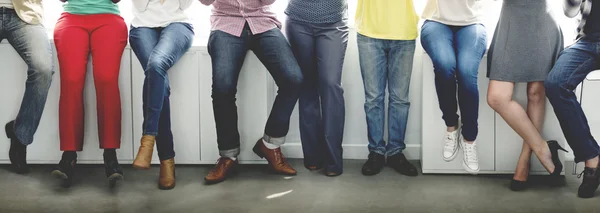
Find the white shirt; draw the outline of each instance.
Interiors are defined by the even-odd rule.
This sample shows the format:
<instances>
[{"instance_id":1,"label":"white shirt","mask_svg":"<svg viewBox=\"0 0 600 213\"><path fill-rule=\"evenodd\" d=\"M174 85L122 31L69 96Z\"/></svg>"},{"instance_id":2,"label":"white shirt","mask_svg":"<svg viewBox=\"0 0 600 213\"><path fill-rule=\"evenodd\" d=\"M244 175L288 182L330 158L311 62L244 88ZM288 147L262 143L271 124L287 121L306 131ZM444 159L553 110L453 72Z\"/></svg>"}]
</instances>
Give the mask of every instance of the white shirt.
<instances>
[{"instance_id":1,"label":"white shirt","mask_svg":"<svg viewBox=\"0 0 600 213\"><path fill-rule=\"evenodd\" d=\"M14 8L13 5L12 0L0 0L0 7L3 7L12 8L10 9Z\"/></svg>"},{"instance_id":2,"label":"white shirt","mask_svg":"<svg viewBox=\"0 0 600 213\"><path fill-rule=\"evenodd\" d=\"M423 12L423 18L429 20L436 21L447 25L460 26L464 26L483 22L482 21L483 9L482 4L482 0L428 0L427 4Z\"/></svg>"},{"instance_id":3,"label":"white shirt","mask_svg":"<svg viewBox=\"0 0 600 213\"><path fill-rule=\"evenodd\" d=\"M161 5L161 0L132 0L134 8L133 9L134 18L130 24L134 27L148 27L152 28L159 27L165 27L171 23L178 22L190 23L190 18L183 12L190 7L194 0L165 0Z\"/></svg>"}]
</instances>

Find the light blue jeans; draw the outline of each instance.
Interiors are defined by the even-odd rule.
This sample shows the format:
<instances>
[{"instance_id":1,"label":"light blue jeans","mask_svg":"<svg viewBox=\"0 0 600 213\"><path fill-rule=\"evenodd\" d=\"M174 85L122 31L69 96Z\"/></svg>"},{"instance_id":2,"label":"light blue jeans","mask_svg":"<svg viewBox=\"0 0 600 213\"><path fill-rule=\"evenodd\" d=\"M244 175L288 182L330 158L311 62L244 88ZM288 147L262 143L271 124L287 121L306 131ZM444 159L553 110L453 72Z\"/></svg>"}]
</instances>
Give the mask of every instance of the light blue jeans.
<instances>
[{"instance_id":1,"label":"light blue jeans","mask_svg":"<svg viewBox=\"0 0 600 213\"><path fill-rule=\"evenodd\" d=\"M439 104L446 126L450 127L459 126L459 117L457 111L460 106L462 129L462 136L467 141L475 141L478 134L479 93L477 80L479 66L482 58L486 50L487 38L485 27L481 24L474 24L466 26L452 26L433 21L426 20L421 29L421 44L433 62L435 77L435 83Z\"/></svg>"},{"instance_id":2,"label":"light blue jeans","mask_svg":"<svg viewBox=\"0 0 600 213\"><path fill-rule=\"evenodd\" d=\"M139 27L130 29L130 44L139 61L144 69L145 76L143 90L143 110L144 114L143 131L143 135L156 135L157 149L160 160L166 160L175 157L173 138L171 127L170 104L170 91L168 75L167 71L188 51L193 41L194 34L193 27L187 23L177 23L172 23L165 27L157 28Z\"/></svg>"},{"instance_id":3,"label":"light blue jeans","mask_svg":"<svg viewBox=\"0 0 600 213\"><path fill-rule=\"evenodd\" d=\"M53 74L53 63L52 50L47 35L46 30L41 24L35 25L31 25L21 20L13 9L2 7L0 10L0 41L6 38L28 66L26 86L20 109L15 121L15 134L18 140L25 145L30 145L33 141L34 135L37 130L45 105Z\"/></svg>"},{"instance_id":4,"label":"light blue jeans","mask_svg":"<svg viewBox=\"0 0 600 213\"><path fill-rule=\"evenodd\" d=\"M409 99L409 91L415 48L415 40L387 40L372 38L358 34L358 43L360 64L365 93L365 101L364 108L366 116L368 129L369 151L383 155L392 156L401 152L405 149L405 134L410 104ZM388 142L386 146L384 138L385 116L385 91L387 85L389 96L388 119Z\"/></svg>"}]
</instances>

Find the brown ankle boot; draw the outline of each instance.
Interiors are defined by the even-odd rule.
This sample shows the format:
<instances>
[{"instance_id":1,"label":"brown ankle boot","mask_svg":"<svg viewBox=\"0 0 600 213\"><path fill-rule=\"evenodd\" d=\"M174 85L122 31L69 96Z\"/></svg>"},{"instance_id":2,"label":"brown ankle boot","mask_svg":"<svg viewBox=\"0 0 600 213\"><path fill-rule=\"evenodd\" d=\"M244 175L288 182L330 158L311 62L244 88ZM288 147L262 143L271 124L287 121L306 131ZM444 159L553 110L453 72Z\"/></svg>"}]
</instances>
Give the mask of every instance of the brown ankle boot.
<instances>
[{"instance_id":1,"label":"brown ankle boot","mask_svg":"<svg viewBox=\"0 0 600 213\"><path fill-rule=\"evenodd\" d=\"M170 158L172 159L165 160L160 162L160 168L159 185L159 189L166 190L171 189L175 187L175 167L174 158Z\"/></svg>"},{"instance_id":2,"label":"brown ankle boot","mask_svg":"<svg viewBox=\"0 0 600 213\"><path fill-rule=\"evenodd\" d=\"M153 150L155 142L155 136L149 135L144 135L141 140L141 145L140 145L138 153L133 163L133 167L139 169L149 169L151 163Z\"/></svg>"}]
</instances>

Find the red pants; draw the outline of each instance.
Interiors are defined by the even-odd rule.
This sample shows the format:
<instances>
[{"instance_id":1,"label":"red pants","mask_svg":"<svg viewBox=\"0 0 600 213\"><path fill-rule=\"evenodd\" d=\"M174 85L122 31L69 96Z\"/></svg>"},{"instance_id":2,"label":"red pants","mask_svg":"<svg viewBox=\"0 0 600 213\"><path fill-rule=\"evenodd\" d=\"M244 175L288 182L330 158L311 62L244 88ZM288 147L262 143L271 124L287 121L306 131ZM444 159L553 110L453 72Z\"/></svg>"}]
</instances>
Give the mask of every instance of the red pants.
<instances>
[{"instance_id":1,"label":"red pants","mask_svg":"<svg viewBox=\"0 0 600 213\"><path fill-rule=\"evenodd\" d=\"M61 88L59 110L60 148L63 151L81 151L83 147L84 131L84 110L83 93L89 54L91 52L93 63L93 70L94 82L96 90L99 142L101 149L115 149L120 147L121 129L121 107L118 81L121 58L126 45L128 35L126 25L121 16L110 14L86 15L78 15L63 13L56 25L54 32L54 37L60 69L60 80Z\"/></svg>"}]
</instances>

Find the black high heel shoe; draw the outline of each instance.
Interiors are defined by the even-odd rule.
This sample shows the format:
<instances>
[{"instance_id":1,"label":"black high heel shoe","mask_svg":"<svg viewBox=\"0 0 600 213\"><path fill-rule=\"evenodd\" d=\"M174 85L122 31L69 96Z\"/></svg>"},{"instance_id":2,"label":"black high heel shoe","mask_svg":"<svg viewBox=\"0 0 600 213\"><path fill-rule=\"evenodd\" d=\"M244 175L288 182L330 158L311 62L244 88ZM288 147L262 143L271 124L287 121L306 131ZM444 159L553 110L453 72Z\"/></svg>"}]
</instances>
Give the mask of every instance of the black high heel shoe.
<instances>
[{"instance_id":1,"label":"black high heel shoe","mask_svg":"<svg viewBox=\"0 0 600 213\"><path fill-rule=\"evenodd\" d=\"M547 143L551 153L553 163L555 166L555 167L554 171L549 175L554 176L560 176L561 173L563 169L563 166L558 155L558 150L560 150L564 151L568 153L569 152L562 147L561 147L558 142L554 140L549 140L551 141L547 141Z\"/></svg>"},{"instance_id":2,"label":"black high heel shoe","mask_svg":"<svg viewBox=\"0 0 600 213\"><path fill-rule=\"evenodd\" d=\"M521 181L513 179L511 179L510 188L511 191L522 191L528 188L529 186L529 182L527 181Z\"/></svg>"}]
</instances>

